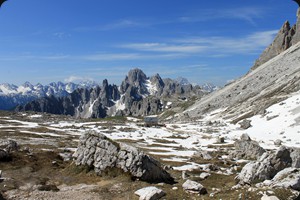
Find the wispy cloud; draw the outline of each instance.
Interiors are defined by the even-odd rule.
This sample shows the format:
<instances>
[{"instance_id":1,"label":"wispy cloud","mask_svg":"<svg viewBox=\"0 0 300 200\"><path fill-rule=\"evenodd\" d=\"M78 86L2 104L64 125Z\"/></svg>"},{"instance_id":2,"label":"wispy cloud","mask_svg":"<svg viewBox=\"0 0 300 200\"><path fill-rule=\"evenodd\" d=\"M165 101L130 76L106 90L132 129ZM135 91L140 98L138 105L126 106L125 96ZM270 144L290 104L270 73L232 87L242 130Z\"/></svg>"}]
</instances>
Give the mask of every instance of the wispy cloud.
<instances>
[{"instance_id":1,"label":"wispy cloud","mask_svg":"<svg viewBox=\"0 0 300 200\"><path fill-rule=\"evenodd\" d=\"M126 28L139 27L144 25L138 22L133 20L123 19L121 20L120 20L114 23L110 24L108 24L102 27L101 30L105 30L103 31L118 29Z\"/></svg>"},{"instance_id":2,"label":"wispy cloud","mask_svg":"<svg viewBox=\"0 0 300 200\"><path fill-rule=\"evenodd\" d=\"M54 35L53 36L57 38L62 39L70 37L71 35L67 33L63 32L56 32L52 34Z\"/></svg>"},{"instance_id":3,"label":"wispy cloud","mask_svg":"<svg viewBox=\"0 0 300 200\"><path fill-rule=\"evenodd\" d=\"M40 53L25 53L17 55L12 54L8 55L0 55L0 61L11 61L22 60L26 61L30 60L34 61L39 61L76 62L81 61L79 62L122 61L145 60L176 60L191 57L213 57L217 58L222 57L226 57L236 55L248 55L261 53L261 51L273 41L274 37L278 31L276 30L271 30L269 31L255 32L251 34L240 37L209 36L207 37L188 37L173 39L167 39L161 42L128 43L116 45L112 45L110 51L97 53L73 55L61 54L52 54L44 55Z\"/></svg>"},{"instance_id":4,"label":"wispy cloud","mask_svg":"<svg viewBox=\"0 0 300 200\"><path fill-rule=\"evenodd\" d=\"M204 46L209 47L205 50L215 53L212 55L217 55L240 54L251 54L256 53L267 46L273 41L274 37L278 31L276 30L271 30L269 31L255 32L255 33L238 38L220 37L202 37L188 38L177 40L178 42L186 44L190 44Z\"/></svg>"},{"instance_id":5,"label":"wispy cloud","mask_svg":"<svg viewBox=\"0 0 300 200\"><path fill-rule=\"evenodd\" d=\"M122 29L138 27L142 27L147 25L144 23L139 22L135 20L123 19L121 19L114 22L112 22L108 24L97 25L93 26L77 27L73 30L80 32L98 31L106 31Z\"/></svg>"},{"instance_id":6,"label":"wispy cloud","mask_svg":"<svg viewBox=\"0 0 300 200\"><path fill-rule=\"evenodd\" d=\"M23 54L25 55L20 54L18 55L14 55L0 56L0 61L7 61L24 60L49 60L53 61L58 60L64 60L72 57L68 55L46 55L28 54Z\"/></svg>"},{"instance_id":7,"label":"wispy cloud","mask_svg":"<svg viewBox=\"0 0 300 200\"><path fill-rule=\"evenodd\" d=\"M206 46L202 46L189 44L175 44L157 43L136 43L132 44L129 44L121 45L121 47L126 48L144 51L163 52L168 52L187 53L193 53L202 51L206 49L207 48Z\"/></svg>"},{"instance_id":8,"label":"wispy cloud","mask_svg":"<svg viewBox=\"0 0 300 200\"><path fill-rule=\"evenodd\" d=\"M265 15L266 11L267 8L257 7L252 6L250 7L240 7L232 8L212 9L198 10L197 12L192 14L188 14L179 18L179 21L184 22L197 22L213 20L220 19L237 19L246 21L252 24L255 24L255 19L261 18Z\"/></svg>"},{"instance_id":9,"label":"wispy cloud","mask_svg":"<svg viewBox=\"0 0 300 200\"><path fill-rule=\"evenodd\" d=\"M226 37L192 37L180 39L176 39L167 43L139 43L125 44L118 46L120 47L142 52L146 52L167 53L179 53L183 56L187 56L198 55L214 57L222 57L230 55L243 54L251 54L260 52L264 48L271 43L274 37L278 30L270 30L272 31L255 32L255 33L238 38Z\"/></svg>"},{"instance_id":10,"label":"wispy cloud","mask_svg":"<svg viewBox=\"0 0 300 200\"><path fill-rule=\"evenodd\" d=\"M96 53L98 54L94 54L82 56L83 59L93 61L103 61L120 60L133 60L140 59L141 57L141 55L134 53Z\"/></svg>"},{"instance_id":11,"label":"wispy cloud","mask_svg":"<svg viewBox=\"0 0 300 200\"><path fill-rule=\"evenodd\" d=\"M185 55L179 53L175 53L157 54L153 54L133 53L97 53L99 54L94 54L82 56L81 58L85 60L92 61L108 61L127 60L131 60L150 59L171 59L175 58L184 57Z\"/></svg>"}]
</instances>

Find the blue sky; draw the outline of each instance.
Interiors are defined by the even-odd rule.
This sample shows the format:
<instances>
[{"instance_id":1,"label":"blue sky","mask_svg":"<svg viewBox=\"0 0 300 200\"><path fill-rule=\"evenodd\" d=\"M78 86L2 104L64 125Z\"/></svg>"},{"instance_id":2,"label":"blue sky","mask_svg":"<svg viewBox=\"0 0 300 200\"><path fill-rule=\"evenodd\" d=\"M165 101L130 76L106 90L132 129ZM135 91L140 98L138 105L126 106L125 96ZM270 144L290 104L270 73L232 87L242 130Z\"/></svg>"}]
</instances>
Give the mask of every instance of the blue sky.
<instances>
[{"instance_id":1,"label":"blue sky","mask_svg":"<svg viewBox=\"0 0 300 200\"><path fill-rule=\"evenodd\" d=\"M33 0L7 0L0 9L0 83L7 83L21 84L27 81L45 84L55 81L71 81L92 80L100 82L106 77L110 83L120 84L129 70L136 67L140 68L149 76L159 73L163 78L174 78L181 76L188 78L191 82L201 84L207 82L221 85L246 73L260 54L272 41L284 21L289 20L291 24L295 24L297 4L290 0L253 0L249 1L233 0L228 1L186 0L90 0L83 1L75 0L53 0L49 1Z\"/></svg>"}]
</instances>

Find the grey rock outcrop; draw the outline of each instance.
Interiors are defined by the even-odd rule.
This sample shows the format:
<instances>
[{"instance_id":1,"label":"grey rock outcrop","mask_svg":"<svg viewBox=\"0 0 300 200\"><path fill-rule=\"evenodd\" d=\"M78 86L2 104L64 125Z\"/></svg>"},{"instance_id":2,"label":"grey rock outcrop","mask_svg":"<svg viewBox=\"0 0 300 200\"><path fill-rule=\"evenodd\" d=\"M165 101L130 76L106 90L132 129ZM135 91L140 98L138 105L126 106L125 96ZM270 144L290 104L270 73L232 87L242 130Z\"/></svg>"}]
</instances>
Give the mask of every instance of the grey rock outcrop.
<instances>
[{"instance_id":1,"label":"grey rock outcrop","mask_svg":"<svg viewBox=\"0 0 300 200\"><path fill-rule=\"evenodd\" d=\"M137 178L143 181L152 182L160 182L173 183L174 179L170 175L170 174L163 169L158 161L145 154L136 148L122 143L115 142L108 138L104 135L100 133L92 132L88 132L80 137L80 141L77 149L74 155L76 159L76 165L86 165L94 168L94 169L97 174L101 174L102 172L111 168L117 168L121 169L126 173L130 173L132 177Z\"/></svg>"},{"instance_id":2,"label":"grey rock outcrop","mask_svg":"<svg viewBox=\"0 0 300 200\"><path fill-rule=\"evenodd\" d=\"M274 57L278 55L282 52L286 50L292 46L292 41L293 37L295 34L296 30L296 26L290 27L290 24L287 20L283 25L279 31L272 44L264 50L260 57L256 60L254 66L250 69L252 70L256 69L259 66L263 64ZM294 39L294 43L296 40L297 39Z\"/></svg>"},{"instance_id":3,"label":"grey rock outcrop","mask_svg":"<svg viewBox=\"0 0 300 200\"><path fill-rule=\"evenodd\" d=\"M300 41L300 9L298 9L297 12L297 21L295 25L291 27L289 22L287 21L284 23L274 40L272 44L264 50L260 57L257 59L254 65L251 69L252 70L256 69L259 66L263 64L278 55L292 46L296 44Z\"/></svg>"},{"instance_id":4,"label":"grey rock outcrop","mask_svg":"<svg viewBox=\"0 0 300 200\"><path fill-rule=\"evenodd\" d=\"M134 193L139 196L139 200L157 200L161 198L167 194L162 190L152 186L148 187L146 187L138 190Z\"/></svg>"},{"instance_id":5,"label":"grey rock outcrop","mask_svg":"<svg viewBox=\"0 0 300 200\"><path fill-rule=\"evenodd\" d=\"M194 181L188 180L185 182L184 182L182 186L184 190L186 190L188 192L202 194L207 194L207 191L205 187L199 183Z\"/></svg>"},{"instance_id":6,"label":"grey rock outcrop","mask_svg":"<svg viewBox=\"0 0 300 200\"><path fill-rule=\"evenodd\" d=\"M261 185L270 186L270 187L289 188L299 191L300 191L300 169L298 168L287 168L277 173L275 177L271 180L264 181Z\"/></svg>"},{"instance_id":7,"label":"grey rock outcrop","mask_svg":"<svg viewBox=\"0 0 300 200\"><path fill-rule=\"evenodd\" d=\"M266 152L265 151L258 143L258 142L251 140L251 139L247 134L243 134L241 137L241 139L235 142L234 145L235 149L231 152L230 156L231 158L244 159L257 159Z\"/></svg>"},{"instance_id":8,"label":"grey rock outcrop","mask_svg":"<svg viewBox=\"0 0 300 200\"><path fill-rule=\"evenodd\" d=\"M239 182L241 184L251 184L256 181L258 181L271 180L277 173L286 168L293 166L298 161L294 157L294 161L291 157L291 152L292 150L283 146L282 146L274 153L270 153L266 152L256 161L251 162L245 165L240 173L236 178Z\"/></svg>"}]
</instances>

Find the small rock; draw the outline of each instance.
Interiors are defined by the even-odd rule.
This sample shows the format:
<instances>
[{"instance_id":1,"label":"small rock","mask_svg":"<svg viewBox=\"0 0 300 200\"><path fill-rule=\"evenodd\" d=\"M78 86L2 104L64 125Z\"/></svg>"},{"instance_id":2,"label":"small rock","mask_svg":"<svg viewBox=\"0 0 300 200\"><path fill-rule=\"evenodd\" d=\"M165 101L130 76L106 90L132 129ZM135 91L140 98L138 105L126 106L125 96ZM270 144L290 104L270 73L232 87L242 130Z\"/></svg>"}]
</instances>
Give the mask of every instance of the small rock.
<instances>
[{"instance_id":1,"label":"small rock","mask_svg":"<svg viewBox=\"0 0 300 200\"><path fill-rule=\"evenodd\" d=\"M205 160L209 160L213 158L212 157L209 152L202 150L198 150L200 151L195 152L193 156L195 157L199 157Z\"/></svg>"},{"instance_id":2,"label":"small rock","mask_svg":"<svg viewBox=\"0 0 300 200\"><path fill-rule=\"evenodd\" d=\"M135 194L139 196L140 197L139 200L156 200L161 198L162 197L166 195L166 193L162 190L152 186L148 187L146 187L136 191Z\"/></svg>"},{"instance_id":3,"label":"small rock","mask_svg":"<svg viewBox=\"0 0 300 200\"><path fill-rule=\"evenodd\" d=\"M274 145L279 146L283 143L282 142L280 139L278 139L274 141Z\"/></svg>"},{"instance_id":4,"label":"small rock","mask_svg":"<svg viewBox=\"0 0 300 200\"><path fill-rule=\"evenodd\" d=\"M248 134L245 133L241 135L240 140L245 141L251 141L251 139Z\"/></svg>"},{"instance_id":5,"label":"small rock","mask_svg":"<svg viewBox=\"0 0 300 200\"><path fill-rule=\"evenodd\" d=\"M204 186L197 182L189 180L187 180L182 186L184 190L185 190L192 193L207 194L207 191L205 187L204 189Z\"/></svg>"},{"instance_id":6,"label":"small rock","mask_svg":"<svg viewBox=\"0 0 300 200\"><path fill-rule=\"evenodd\" d=\"M178 190L178 187L173 187L172 190Z\"/></svg>"},{"instance_id":7,"label":"small rock","mask_svg":"<svg viewBox=\"0 0 300 200\"><path fill-rule=\"evenodd\" d=\"M225 138L223 137L218 137L217 139L217 143L221 144L224 143L225 143Z\"/></svg>"},{"instance_id":8,"label":"small rock","mask_svg":"<svg viewBox=\"0 0 300 200\"><path fill-rule=\"evenodd\" d=\"M247 129L251 127L252 125L251 124L251 120L243 120L243 121L239 123L240 127L240 128L245 129Z\"/></svg>"},{"instance_id":9,"label":"small rock","mask_svg":"<svg viewBox=\"0 0 300 200\"><path fill-rule=\"evenodd\" d=\"M49 191L58 192L59 190L56 185L41 185L40 187L39 185L37 189L40 191Z\"/></svg>"},{"instance_id":10,"label":"small rock","mask_svg":"<svg viewBox=\"0 0 300 200\"><path fill-rule=\"evenodd\" d=\"M210 175L211 177L211 174L206 172L202 172L200 175L200 179L204 180L208 178Z\"/></svg>"},{"instance_id":11,"label":"small rock","mask_svg":"<svg viewBox=\"0 0 300 200\"><path fill-rule=\"evenodd\" d=\"M188 178L189 176L186 171L182 171L182 179L184 180Z\"/></svg>"},{"instance_id":12,"label":"small rock","mask_svg":"<svg viewBox=\"0 0 300 200\"><path fill-rule=\"evenodd\" d=\"M262 200L279 200L279 198L275 196L269 196L265 194L264 194L261 199Z\"/></svg>"},{"instance_id":13,"label":"small rock","mask_svg":"<svg viewBox=\"0 0 300 200\"><path fill-rule=\"evenodd\" d=\"M220 170L219 169L219 167L213 164L208 164L206 165L202 168L202 169L207 172L214 171Z\"/></svg>"}]
</instances>

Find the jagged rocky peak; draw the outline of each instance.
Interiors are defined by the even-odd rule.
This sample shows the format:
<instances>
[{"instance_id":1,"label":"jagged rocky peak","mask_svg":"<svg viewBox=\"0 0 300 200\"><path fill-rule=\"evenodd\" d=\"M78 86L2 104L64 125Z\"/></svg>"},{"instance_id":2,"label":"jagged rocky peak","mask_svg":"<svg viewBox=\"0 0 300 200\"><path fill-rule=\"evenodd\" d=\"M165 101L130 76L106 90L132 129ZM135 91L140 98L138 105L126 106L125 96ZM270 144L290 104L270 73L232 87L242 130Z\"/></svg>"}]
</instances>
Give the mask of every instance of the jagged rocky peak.
<instances>
[{"instance_id":1,"label":"jagged rocky peak","mask_svg":"<svg viewBox=\"0 0 300 200\"><path fill-rule=\"evenodd\" d=\"M122 83L120 87L120 91L122 94L127 93L135 93L138 95L143 95L148 93L148 91L146 85L148 78L145 74L141 69L136 68L131 70L130 70Z\"/></svg>"},{"instance_id":2,"label":"jagged rocky peak","mask_svg":"<svg viewBox=\"0 0 300 200\"><path fill-rule=\"evenodd\" d=\"M29 82L28 81L26 82L22 85L23 87L33 89L33 85Z\"/></svg>"},{"instance_id":3,"label":"jagged rocky peak","mask_svg":"<svg viewBox=\"0 0 300 200\"><path fill-rule=\"evenodd\" d=\"M183 77L179 77L176 79L174 80L176 81L181 85L187 85L192 84L188 81L189 80Z\"/></svg>"},{"instance_id":4,"label":"jagged rocky peak","mask_svg":"<svg viewBox=\"0 0 300 200\"><path fill-rule=\"evenodd\" d=\"M291 27L289 22L288 21L284 22L283 26L282 26L271 45L266 48L260 56L255 62L254 66L250 69L253 70L260 66L289 48L294 45L300 41L300 9L298 9L297 14L297 20L296 24Z\"/></svg>"},{"instance_id":5,"label":"jagged rocky peak","mask_svg":"<svg viewBox=\"0 0 300 200\"><path fill-rule=\"evenodd\" d=\"M128 73L127 79L130 84L137 86L139 86L146 82L147 78L148 79L144 72L140 69L137 68L130 70Z\"/></svg>"}]
</instances>

